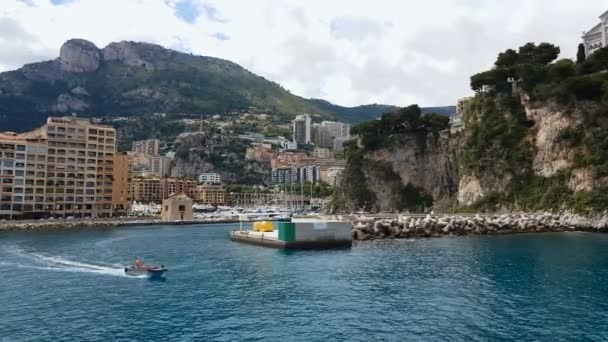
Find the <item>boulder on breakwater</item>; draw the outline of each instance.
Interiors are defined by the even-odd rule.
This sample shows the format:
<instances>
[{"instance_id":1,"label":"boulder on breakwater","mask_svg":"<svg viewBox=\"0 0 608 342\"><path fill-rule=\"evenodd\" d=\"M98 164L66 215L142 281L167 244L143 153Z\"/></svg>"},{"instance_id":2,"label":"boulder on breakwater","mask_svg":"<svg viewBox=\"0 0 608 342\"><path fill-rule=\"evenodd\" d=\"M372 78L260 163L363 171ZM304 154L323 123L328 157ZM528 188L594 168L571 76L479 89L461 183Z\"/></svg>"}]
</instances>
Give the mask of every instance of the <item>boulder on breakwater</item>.
<instances>
[{"instance_id":1,"label":"boulder on breakwater","mask_svg":"<svg viewBox=\"0 0 608 342\"><path fill-rule=\"evenodd\" d=\"M567 231L608 232L608 214L592 218L585 217L569 213L562 214L542 213L526 213L524 214L466 215L394 215L390 217L379 217L357 216L351 217L353 225L353 239L362 241L374 239L407 238L471 235L491 235L516 233L560 232Z\"/></svg>"}]
</instances>

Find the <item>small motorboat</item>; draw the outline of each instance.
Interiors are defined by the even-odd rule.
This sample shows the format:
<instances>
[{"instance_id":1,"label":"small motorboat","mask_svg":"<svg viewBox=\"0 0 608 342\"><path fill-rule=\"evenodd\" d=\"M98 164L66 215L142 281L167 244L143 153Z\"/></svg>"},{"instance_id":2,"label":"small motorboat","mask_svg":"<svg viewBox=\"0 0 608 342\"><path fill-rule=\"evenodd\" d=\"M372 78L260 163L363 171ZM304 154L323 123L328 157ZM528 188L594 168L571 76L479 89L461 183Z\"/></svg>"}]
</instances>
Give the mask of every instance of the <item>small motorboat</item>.
<instances>
[{"instance_id":1,"label":"small motorboat","mask_svg":"<svg viewBox=\"0 0 608 342\"><path fill-rule=\"evenodd\" d=\"M125 274L132 276L140 276L145 275L151 278L161 278L165 276L165 273L169 270L163 265L158 266L154 265L145 265L140 258L137 258L134 265L129 266L124 268Z\"/></svg>"}]
</instances>

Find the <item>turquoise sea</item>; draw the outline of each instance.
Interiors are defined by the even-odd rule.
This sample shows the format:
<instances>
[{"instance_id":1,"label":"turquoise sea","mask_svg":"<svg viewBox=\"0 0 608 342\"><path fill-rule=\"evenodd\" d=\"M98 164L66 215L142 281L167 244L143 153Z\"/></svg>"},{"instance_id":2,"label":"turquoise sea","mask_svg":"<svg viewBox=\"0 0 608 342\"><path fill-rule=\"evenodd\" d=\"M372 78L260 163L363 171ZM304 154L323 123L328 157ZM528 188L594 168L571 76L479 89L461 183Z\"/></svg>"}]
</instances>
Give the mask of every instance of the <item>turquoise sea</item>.
<instances>
[{"instance_id":1,"label":"turquoise sea","mask_svg":"<svg viewBox=\"0 0 608 342\"><path fill-rule=\"evenodd\" d=\"M156 226L96 230L37 232L0 232L0 341L407 341L608 341L608 234L567 233L375 241L358 243L350 250L289 252L235 243L228 240L227 234L234 225L199 225L195 226ZM164 282L125 276L122 269L138 255L150 263L163 263L170 269Z\"/></svg>"}]
</instances>

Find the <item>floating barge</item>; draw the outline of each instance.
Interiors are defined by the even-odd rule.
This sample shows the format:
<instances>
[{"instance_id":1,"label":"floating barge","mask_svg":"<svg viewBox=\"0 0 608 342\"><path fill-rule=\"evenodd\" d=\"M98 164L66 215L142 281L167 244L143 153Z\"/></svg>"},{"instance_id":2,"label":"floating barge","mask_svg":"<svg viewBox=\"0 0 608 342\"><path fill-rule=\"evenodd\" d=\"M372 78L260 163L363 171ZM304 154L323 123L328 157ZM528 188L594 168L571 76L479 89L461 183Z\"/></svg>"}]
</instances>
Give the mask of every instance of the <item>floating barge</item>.
<instances>
[{"instance_id":1,"label":"floating barge","mask_svg":"<svg viewBox=\"0 0 608 342\"><path fill-rule=\"evenodd\" d=\"M271 222L266 221L260 222L254 222L252 230L237 230L230 232L230 239L234 241L267 247L283 249L323 249L350 248L352 245L352 226L351 222L344 221L330 220L318 218L295 218L290 222L277 222L276 225Z\"/></svg>"}]
</instances>

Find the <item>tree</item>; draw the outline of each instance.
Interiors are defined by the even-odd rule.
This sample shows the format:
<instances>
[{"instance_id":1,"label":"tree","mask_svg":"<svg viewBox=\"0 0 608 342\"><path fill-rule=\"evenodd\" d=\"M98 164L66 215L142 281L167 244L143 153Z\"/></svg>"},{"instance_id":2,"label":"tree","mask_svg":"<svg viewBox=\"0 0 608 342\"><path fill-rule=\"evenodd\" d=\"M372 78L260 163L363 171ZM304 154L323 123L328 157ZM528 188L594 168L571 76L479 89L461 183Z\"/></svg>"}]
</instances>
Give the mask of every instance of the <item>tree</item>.
<instances>
[{"instance_id":1,"label":"tree","mask_svg":"<svg viewBox=\"0 0 608 342\"><path fill-rule=\"evenodd\" d=\"M585 46L582 43L578 45L577 58L577 64L580 64L584 62L586 58Z\"/></svg>"},{"instance_id":2,"label":"tree","mask_svg":"<svg viewBox=\"0 0 608 342\"><path fill-rule=\"evenodd\" d=\"M510 67L515 65L518 61L518 54L515 50L511 49L506 50L506 51L499 54L497 59L495 63L496 67Z\"/></svg>"},{"instance_id":3,"label":"tree","mask_svg":"<svg viewBox=\"0 0 608 342\"><path fill-rule=\"evenodd\" d=\"M537 64L546 65L552 62L558 57L560 52L560 48L552 44L546 43L542 43L537 46L533 43L527 43L519 48L519 54L518 63L522 64L525 63Z\"/></svg>"}]
</instances>

